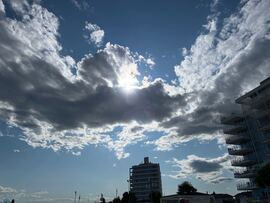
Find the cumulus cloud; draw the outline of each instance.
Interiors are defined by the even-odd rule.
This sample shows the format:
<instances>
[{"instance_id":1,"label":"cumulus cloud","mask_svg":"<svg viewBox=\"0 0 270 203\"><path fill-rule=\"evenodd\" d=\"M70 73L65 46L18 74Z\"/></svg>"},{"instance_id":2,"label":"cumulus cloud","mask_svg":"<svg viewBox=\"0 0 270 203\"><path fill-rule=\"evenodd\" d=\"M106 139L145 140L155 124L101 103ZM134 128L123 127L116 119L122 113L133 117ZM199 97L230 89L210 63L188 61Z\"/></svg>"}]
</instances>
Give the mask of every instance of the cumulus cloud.
<instances>
[{"instance_id":1,"label":"cumulus cloud","mask_svg":"<svg viewBox=\"0 0 270 203\"><path fill-rule=\"evenodd\" d=\"M97 46L100 47L102 45L104 36L105 34L104 30L101 29L98 25L87 22L85 24L85 28L88 32L89 30L90 36L86 38L90 39L89 40Z\"/></svg>"},{"instance_id":2,"label":"cumulus cloud","mask_svg":"<svg viewBox=\"0 0 270 203\"><path fill-rule=\"evenodd\" d=\"M42 191L30 192L23 189L19 190L9 187L0 186L0 202L11 202L11 199L15 199L16 201L29 202L57 202L61 203L66 202L72 202L74 198L70 197L61 197L49 194L49 192L47 191Z\"/></svg>"},{"instance_id":3,"label":"cumulus cloud","mask_svg":"<svg viewBox=\"0 0 270 203\"><path fill-rule=\"evenodd\" d=\"M0 0L0 18L2 14L3 15L5 12L5 7L2 1L3 0Z\"/></svg>"},{"instance_id":4,"label":"cumulus cloud","mask_svg":"<svg viewBox=\"0 0 270 203\"><path fill-rule=\"evenodd\" d=\"M186 178L191 176L195 176L198 179L207 182L214 183L214 184L232 180L234 179L231 177L223 176L224 171L228 171L231 170L229 158L229 154L224 154L223 156L215 158L207 158L201 157L194 155L188 155L186 159L180 160L173 158L172 160L168 161L166 161L179 169L176 173L177 174L170 174L167 176L177 179Z\"/></svg>"},{"instance_id":5,"label":"cumulus cloud","mask_svg":"<svg viewBox=\"0 0 270 203\"><path fill-rule=\"evenodd\" d=\"M77 64L71 56L62 56L60 52L62 48L57 40L59 23L58 18L46 9L37 4L32 4L20 13L21 20L14 19L6 17L0 21L1 26L0 37L0 66L1 70L0 79L1 90L0 95L0 115L1 119L22 130L23 135L19 138L34 147L50 148L56 151L62 149L70 150L75 155L79 155L78 150L89 144L100 145L114 151L118 158L126 158L129 154L122 149L130 144L143 140L144 134L138 135L140 130L139 125L163 120L172 116L175 110L186 104L183 95L168 95L162 80L151 81L147 86L141 86L137 78L139 74L138 63L142 62L138 53L133 53L126 47L107 43L105 47L94 54L87 54ZM113 139L111 135L116 127L121 125L122 131ZM125 88L133 88L132 94L126 94ZM72 73L71 68L76 68L76 74ZM133 121L139 126L133 128ZM146 60L146 64L153 63Z\"/></svg>"},{"instance_id":6,"label":"cumulus cloud","mask_svg":"<svg viewBox=\"0 0 270 203\"><path fill-rule=\"evenodd\" d=\"M23 134L19 137L33 147L51 148L55 151L65 149L76 154L88 144L103 146L115 152L118 159L130 156L125 150L127 145L142 142L155 145L157 150L170 150L182 143L195 139L202 141L218 139L221 144L221 136L219 121L220 116L236 109L233 100L245 91L252 88L270 74L269 62L270 58L269 50L270 46L269 25L270 15L268 10L270 2L266 0L244 2L240 4L238 12L230 16L220 23L219 15L211 15L203 31L197 38L191 48L183 50L184 59L175 68L175 72L180 82L171 85L162 79L145 76L143 81L139 81L140 74L139 69L140 63L150 66L155 65L154 59L150 57L144 57L126 47L111 43L107 43L103 48L92 54L87 54L77 62L70 56L61 55L62 45L58 42L59 32L59 20L55 15L36 3L30 4L26 1L11 1L10 5L20 18L15 19L5 16L5 4L0 0L0 88L0 116L1 120L21 129ZM99 26L87 22L85 28L89 33L89 40L99 46L103 44L104 32ZM159 138L148 141L147 132L158 132L163 135Z\"/></svg>"},{"instance_id":7,"label":"cumulus cloud","mask_svg":"<svg viewBox=\"0 0 270 203\"><path fill-rule=\"evenodd\" d=\"M11 193L16 193L17 191L17 190L10 187L8 187L0 186L0 194Z\"/></svg>"},{"instance_id":8,"label":"cumulus cloud","mask_svg":"<svg viewBox=\"0 0 270 203\"><path fill-rule=\"evenodd\" d=\"M177 90L179 94L188 93L186 100L188 105L174 117L161 123L162 127L171 129L170 133L152 142L160 150L172 149L175 145L189 141L193 139L204 140L209 140L218 139L220 144L222 138L221 127L219 121L221 115L226 115L239 110L237 105L235 105L234 100L245 92L259 85L259 82L270 76L270 41L270 14L267 9L270 5L269 1L262 0L258 1L247 1L240 4L237 12L223 20L219 19L220 15L216 14L209 16L208 22L204 27L204 31L199 35L190 49L183 48L183 54L184 58L179 64L175 66L175 72L179 80L179 87Z\"/></svg>"}]
</instances>

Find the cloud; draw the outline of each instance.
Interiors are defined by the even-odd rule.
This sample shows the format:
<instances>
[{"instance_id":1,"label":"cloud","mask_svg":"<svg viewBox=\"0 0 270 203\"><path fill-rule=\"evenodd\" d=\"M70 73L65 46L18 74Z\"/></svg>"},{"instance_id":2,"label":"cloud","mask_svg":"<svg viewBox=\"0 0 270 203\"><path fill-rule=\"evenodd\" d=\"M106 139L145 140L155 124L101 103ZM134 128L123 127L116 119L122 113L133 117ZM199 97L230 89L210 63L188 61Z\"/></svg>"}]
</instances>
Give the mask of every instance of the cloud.
<instances>
[{"instance_id":1,"label":"cloud","mask_svg":"<svg viewBox=\"0 0 270 203\"><path fill-rule=\"evenodd\" d=\"M102 45L104 36L105 36L105 34L104 30L101 29L98 25L87 22L85 24L85 29L90 32L90 36L86 38L89 38L91 42L95 44L98 48L99 47Z\"/></svg>"},{"instance_id":2,"label":"cloud","mask_svg":"<svg viewBox=\"0 0 270 203\"><path fill-rule=\"evenodd\" d=\"M0 0L0 18L5 12L5 7L2 0Z\"/></svg>"},{"instance_id":3,"label":"cloud","mask_svg":"<svg viewBox=\"0 0 270 203\"><path fill-rule=\"evenodd\" d=\"M10 187L8 187L0 186L0 194L11 193L16 193L17 191L17 190Z\"/></svg>"},{"instance_id":4,"label":"cloud","mask_svg":"<svg viewBox=\"0 0 270 203\"><path fill-rule=\"evenodd\" d=\"M107 43L103 48L92 54L87 54L77 62L70 56L61 55L62 45L57 41L60 36L58 17L37 3L30 4L26 1L17 2L13 0L10 4L20 18L14 19L6 16L4 11L5 5L0 3L1 12L0 49L0 119L11 125L20 129L23 134L19 137L33 147L51 148L55 151L63 149L76 154L87 145L91 144L105 147L114 152L118 159L125 158L130 154L124 150L128 145L142 142L155 145L156 150L170 150L188 141L196 139L200 142L217 139L220 144L222 139L221 127L219 123L220 115L227 114L237 109L233 100L246 91L253 88L270 74L269 64L270 60L269 49L270 45L269 26L270 15L268 11L269 1L260 0L241 3L238 12L230 16L221 22L217 14L209 16L207 25L203 26L204 31L199 35L191 47L183 49L184 59L174 68L179 83L169 84L164 79L143 76L144 80L140 81L140 64L152 67L155 63L153 57L144 57L126 47L111 43ZM90 32L89 39L99 47L103 44L104 32L99 26L87 22L85 28ZM147 132L158 132L162 134L160 138L148 140Z\"/></svg>"},{"instance_id":5,"label":"cloud","mask_svg":"<svg viewBox=\"0 0 270 203\"><path fill-rule=\"evenodd\" d=\"M79 152L74 152L73 150L72 154L75 156L80 156L81 154L81 152L77 151Z\"/></svg>"},{"instance_id":6,"label":"cloud","mask_svg":"<svg viewBox=\"0 0 270 203\"><path fill-rule=\"evenodd\" d=\"M6 17L1 21L0 42L0 66L1 70L0 81L1 90L0 95L0 118L14 127L18 127L22 133L20 139L25 141L30 145L34 147L50 148L56 151L64 149L78 155L78 150L89 144L103 146L115 152L118 158L124 158L130 155L123 150L127 145L136 143L144 139L144 135L137 133L144 131L138 125L161 121L172 116L175 110L186 104L185 99L182 95L169 95L163 80L156 80L149 82L146 86L141 86L137 78L139 74L138 63L142 63L138 54L131 52L129 48L114 44L107 43L104 48L93 54L88 54L76 63L72 56L64 56L60 54L62 46L57 42L59 22L57 17L46 9L37 4L31 4L21 15L21 20ZM117 126L121 126L122 130L116 137L112 139L112 133ZM133 89L132 95L125 92L127 87ZM76 68L75 74L70 70Z\"/></svg>"},{"instance_id":7,"label":"cloud","mask_svg":"<svg viewBox=\"0 0 270 203\"><path fill-rule=\"evenodd\" d=\"M26 202L57 202L61 203L66 202L72 202L74 198L70 197L61 197L54 195L50 194L48 191L44 191L30 192L23 189L19 190L9 187L0 186L0 202L12 202L9 200L14 199L17 201Z\"/></svg>"},{"instance_id":8,"label":"cloud","mask_svg":"<svg viewBox=\"0 0 270 203\"><path fill-rule=\"evenodd\" d=\"M83 1L79 0L81 1L75 0L71 0L71 2L77 9L81 10L85 10L89 8L90 6L86 1L82 0Z\"/></svg>"},{"instance_id":9,"label":"cloud","mask_svg":"<svg viewBox=\"0 0 270 203\"><path fill-rule=\"evenodd\" d=\"M187 106L175 116L161 123L160 127L171 129L170 133L152 142L158 150L168 150L179 144L195 139L200 141L218 139L222 144L222 126L219 124L220 116L229 114L235 111L239 111L239 107L233 101L241 95L259 85L259 82L270 76L270 70L269 66L270 60L270 25L270 14L267 9L270 5L269 1L259 0L261 1L247 1L240 4L237 12L223 20L219 19L220 15L216 14L209 16L208 22L204 27L204 31L199 35L190 49L183 48L184 58L179 64L175 66L175 72L178 77L180 86L175 88L179 94L187 93Z\"/></svg>"},{"instance_id":10,"label":"cloud","mask_svg":"<svg viewBox=\"0 0 270 203\"><path fill-rule=\"evenodd\" d=\"M231 177L224 177L223 175L224 171L228 171L231 170L229 158L229 154L224 154L223 156L215 158L207 158L201 157L194 155L188 155L186 159L180 160L173 158L172 160L168 161L167 162L171 164L175 167L179 168L179 171L176 172L176 174L171 174L167 176L177 179L190 177L188 176L194 176L198 179L207 182L214 183L214 184L232 180L234 179Z\"/></svg>"},{"instance_id":11,"label":"cloud","mask_svg":"<svg viewBox=\"0 0 270 203\"><path fill-rule=\"evenodd\" d=\"M15 153L19 153L21 151L18 149L14 149L13 152Z\"/></svg>"}]
</instances>

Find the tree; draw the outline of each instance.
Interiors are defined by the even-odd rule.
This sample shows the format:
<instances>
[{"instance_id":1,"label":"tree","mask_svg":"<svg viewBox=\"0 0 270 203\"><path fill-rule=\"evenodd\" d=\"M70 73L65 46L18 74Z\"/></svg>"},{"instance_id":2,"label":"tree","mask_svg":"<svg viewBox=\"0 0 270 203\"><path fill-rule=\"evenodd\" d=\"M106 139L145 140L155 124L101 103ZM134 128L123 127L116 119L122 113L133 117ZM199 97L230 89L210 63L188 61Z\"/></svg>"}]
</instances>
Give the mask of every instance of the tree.
<instances>
[{"instance_id":1,"label":"tree","mask_svg":"<svg viewBox=\"0 0 270 203\"><path fill-rule=\"evenodd\" d=\"M101 192L100 203L106 203L106 201L102 193Z\"/></svg>"},{"instance_id":2,"label":"tree","mask_svg":"<svg viewBox=\"0 0 270 203\"><path fill-rule=\"evenodd\" d=\"M256 175L256 176L255 180L257 185L264 188L268 186L270 186L270 163L267 164L260 169L258 171Z\"/></svg>"},{"instance_id":3,"label":"tree","mask_svg":"<svg viewBox=\"0 0 270 203\"><path fill-rule=\"evenodd\" d=\"M151 191L150 198L152 201L150 202L156 203L160 203L160 199L162 195L161 194L159 191L153 191L152 193Z\"/></svg>"},{"instance_id":4,"label":"tree","mask_svg":"<svg viewBox=\"0 0 270 203\"><path fill-rule=\"evenodd\" d=\"M135 203L136 202L136 198L134 193L130 192L127 192L123 193L123 196L121 200L121 203Z\"/></svg>"},{"instance_id":5,"label":"tree","mask_svg":"<svg viewBox=\"0 0 270 203\"><path fill-rule=\"evenodd\" d=\"M121 201L119 197L117 197L113 199L112 203L121 203Z\"/></svg>"},{"instance_id":6,"label":"tree","mask_svg":"<svg viewBox=\"0 0 270 203\"><path fill-rule=\"evenodd\" d=\"M129 193L128 192L124 192L121 200L121 203L128 203L129 201Z\"/></svg>"},{"instance_id":7,"label":"tree","mask_svg":"<svg viewBox=\"0 0 270 203\"><path fill-rule=\"evenodd\" d=\"M181 195L186 194L192 194L196 193L197 189L193 187L191 183L187 181L184 181L182 184L178 185L178 190L177 194Z\"/></svg>"}]
</instances>

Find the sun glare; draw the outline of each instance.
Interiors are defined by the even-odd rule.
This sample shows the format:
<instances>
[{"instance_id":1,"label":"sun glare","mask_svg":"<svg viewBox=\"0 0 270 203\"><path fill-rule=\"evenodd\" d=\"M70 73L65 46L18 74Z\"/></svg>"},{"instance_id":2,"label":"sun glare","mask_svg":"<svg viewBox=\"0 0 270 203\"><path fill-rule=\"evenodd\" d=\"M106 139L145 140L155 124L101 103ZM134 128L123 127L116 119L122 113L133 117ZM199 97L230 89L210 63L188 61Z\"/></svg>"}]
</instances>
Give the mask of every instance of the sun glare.
<instances>
[{"instance_id":1,"label":"sun glare","mask_svg":"<svg viewBox=\"0 0 270 203\"><path fill-rule=\"evenodd\" d=\"M131 77L125 76L127 77L123 77L118 81L119 83L119 87L123 89L125 92L130 93L135 89L137 83L137 79L133 77Z\"/></svg>"},{"instance_id":2,"label":"sun glare","mask_svg":"<svg viewBox=\"0 0 270 203\"><path fill-rule=\"evenodd\" d=\"M137 68L138 67L130 65L124 69L122 69L122 71L118 78L118 83L119 87L123 89L125 92L130 93L135 89L137 84L138 84L138 79L137 81L136 75L138 75Z\"/></svg>"}]
</instances>

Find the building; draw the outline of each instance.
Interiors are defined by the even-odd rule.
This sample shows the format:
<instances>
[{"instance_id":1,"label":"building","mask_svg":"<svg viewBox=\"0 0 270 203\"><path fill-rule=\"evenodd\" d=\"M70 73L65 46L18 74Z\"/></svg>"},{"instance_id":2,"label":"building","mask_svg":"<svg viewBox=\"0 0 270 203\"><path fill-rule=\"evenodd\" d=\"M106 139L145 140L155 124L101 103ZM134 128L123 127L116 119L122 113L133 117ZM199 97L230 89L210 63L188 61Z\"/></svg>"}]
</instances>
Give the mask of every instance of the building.
<instances>
[{"instance_id":1,"label":"building","mask_svg":"<svg viewBox=\"0 0 270 203\"><path fill-rule=\"evenodd\" d=\"M215 201L215 203L235 203L235 200L233 196L228 194L219 194L213 193L212 196L214 197Z\"/></svg>"},{"instance_id":2,"label":"building","mask_svg":"<svg viewBox=\"0 0 270 203\"><path fill-rule=\"evenodd\" d=\"M237 188L240 191L252 191L252 198L259 201L267 199L270 199L270 189L268 188L263 189L258 187L255 182L256 173L261 167L270 162L270 78L269 78L261 82L259 86L240 97L236 99L236 103L241 107L241 112L239 113L228 116L221 119L221 123L227 126L223 131L226 136L226 142L229 146L228 151L230 155L235 156L231 163L237 168L234 174L235 178L241 179L240 183L238 183Z\"/></svg>"},{"instance_id":3,"label":"building","mask_svg":"<svg viewBox=\"0 0 270 203\"><path fill-rule=\"evenodd\" d=\"M208 194L197 192L196 193L187 195L180 195L176 194L174 195L164 196L162 197L160 202L163 203L215 203L215 200L213 196Z\"/></svg>"},{"instance_id":4,"label":"building","mask_svg":"<svg viewBox=\"0 0 270 203\"><path fill-rule=\"evenodd\" d=\"M129 171L130 177L129 181L130 185L130 192L134 193L138 202L151 202L151 196L152 192L160 192L161 196L162 194L162 189L161 176L160 167L158 163L153 163L149 162L149 158L145 156L144 161L144 163L137 165L132 166Z\"/></svg>"},{"instance_id":5,"label":"building","mask_svg":"<svg viewBox=\"0 0 270 203\"><path fill-rule=\"evenodd\" d=\"M239 193L235 195L235 199L236 203L248 203L252 202L252 196L251 192L242 192L240 193Z\"/></svg>"}]
</instances>

